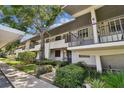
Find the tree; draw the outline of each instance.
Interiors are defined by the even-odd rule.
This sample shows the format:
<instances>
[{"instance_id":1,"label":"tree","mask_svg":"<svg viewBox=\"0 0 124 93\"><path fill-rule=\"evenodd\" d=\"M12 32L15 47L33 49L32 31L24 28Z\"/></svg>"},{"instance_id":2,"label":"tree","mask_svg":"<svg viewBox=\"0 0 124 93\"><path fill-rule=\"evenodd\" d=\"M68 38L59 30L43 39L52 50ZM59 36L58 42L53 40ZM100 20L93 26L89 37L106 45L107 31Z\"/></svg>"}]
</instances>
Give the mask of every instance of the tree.
<instances>
[{"instance_id":1,"label":"tree","mask_svg":"<svg viewBox=\"0 0 124 93\"><path fill-rule=\"evenodd\" d=\"M41 48L40 48L42 52L41 53L40 60L44 59L44 35L43 35L45 31L48 31L50 25L53 24L54 21L57 15L61 12L62 12L61 7L59 6L53 5L49 6L51 5L44 6L46 5L40 6L36 5L38 6L0 6L0 11L1 9L4 15L4 17L0 19L0 23L23 31L28 32L28 30L26 29L30 28L36 31L36 33L40 33L41 44Z\"/></svg>"},{"instance_id":2,"label":"tree","mask_svg":"<svg viewBox=\"0 0 124 93\"><path fill-rule=\"evenodd\" d=\"M5 47L5 51L7 52L15 50L16 46L17 48L20 43L20 41L18 40L15 41L10 43Z\"/></svg>"}]
</instances>

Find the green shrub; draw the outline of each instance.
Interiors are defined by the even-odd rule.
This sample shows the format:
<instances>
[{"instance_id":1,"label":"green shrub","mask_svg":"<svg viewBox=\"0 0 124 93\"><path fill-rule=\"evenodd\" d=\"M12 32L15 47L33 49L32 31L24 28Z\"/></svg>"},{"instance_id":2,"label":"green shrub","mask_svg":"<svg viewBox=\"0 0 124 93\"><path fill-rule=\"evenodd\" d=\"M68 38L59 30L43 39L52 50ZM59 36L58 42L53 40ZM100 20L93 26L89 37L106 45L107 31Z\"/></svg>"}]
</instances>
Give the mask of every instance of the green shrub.
<instances>
[{"instance_id":1,"label":"green shrub","mask_svg":"<svg viewBox=\"0 0 124 93\"><path fill-rule=\"evenodd\" d=\"M49 65L56 66L57 64L58 63L52 60L42 60L44 61L36 62L35 63L35 64L40 65Z\"/></svg>"},{"instance_id":2,"label":"green shrub","mask_svg":"<svg viewBox=\"0 0 124 93\"><path fill-rule=\"evenodd\" d=\"M29 52L23 52L18 54L18 60L25 61L23 62L31 63L35 60L36 54L37 53L33 52L27 51Z\"/></svg>"},{"instance_id":3,"label":"green shrub","mask_svg":"<svg viewBox=\"0 0 124 93\"><path fill-rule=\"evenodd\" d=\"M82 87L83 80L84 78L83 77L84 71L85 73L84 69L78 66L72 64L70 65L69 65L62 67L58 69L57 68L55 80L54 82L57 86L62 87L69 88Z\"/></svg>"},{"instance_id":4,"label":"green shrub","mask_svg":"<svg viewBox=\"0 0 124 93\"><path fill-rule=\"evenodd\" d=\"M69 64L69 62L59 61L48 60L44 60L40 62L35 62L35 64L40 65L48 65L57 66L57 64L60 68L61 67L65 66Z\"/></svg>"},{"instance_id":5,"label":"green shrub","mask_svg":"<svg viewBox=\"0 0 124 93\"><path fill-rule=\"evenodd\" d=\"M59 62L58 60L58 64L60 68L61 67L71 64L70 63L65 61L61 61Z\"/></svg>"},{"instance_id":6,"label":"green shrub","mask_svg":"<svg viewBox=\"0 0 124 93\"><path fill-rule=\"evenodd\" d=\"M94 79L90 81L91 87L94 88L105 88L106 86L105 82L101 81L103 80L98 79Z\"/></svg>"},{"instance_id":7,"label":"green shrub","mask_svg":"<svg viewBox=\"0 0 124 93\"><path fill-rule=\"evenodd\" d=\"M109 87L116 88L124 88L124 71L120 71L122 72L117 72L115 73L109 72L105 78L104 76L104 80L106 83L107 85L108 83Z\"/></svg>"},{"instance_id":8,"label":"green shrub","mask_svg":"<svg viewBox=\"0 0 124 93\"><path fill-rule=\"evenodd\" d=\"M52 65L42 65L44 66L39 66L36 70L36 76L39 78L40 75L50 72L52 72Z\"/></svg>"},{"instance_id":9,"label":"green shrub","mask_svg":"<svg viewBox=\"0 0 124 93\"><path fill-rule=\"evenodd\" d=\"M3 58L7 58L7 54L3 52L0 52L0 57Z\"/></svg>"},{"instance_id":10,"label":"green shrub","mask_svg":"<svg viewBox=\"0 0 124 93\"><path fill-rule=\"evenodd\" d=\"M87 70L87 72L88 76L94 79L99 79L102 75L102 74L93 69L91 69Z\"/></svg>"},{"instance_id":11,"label":"green shrub","mask_svg":"<svg viewBox=\"0 0 124 93\"><path fill-rule=\"evenodd\" d=\"M82 67L86 69L88 68L87 64L84 62L78 62L74 64L81 67Z\"/></svg>"}]
</instances>

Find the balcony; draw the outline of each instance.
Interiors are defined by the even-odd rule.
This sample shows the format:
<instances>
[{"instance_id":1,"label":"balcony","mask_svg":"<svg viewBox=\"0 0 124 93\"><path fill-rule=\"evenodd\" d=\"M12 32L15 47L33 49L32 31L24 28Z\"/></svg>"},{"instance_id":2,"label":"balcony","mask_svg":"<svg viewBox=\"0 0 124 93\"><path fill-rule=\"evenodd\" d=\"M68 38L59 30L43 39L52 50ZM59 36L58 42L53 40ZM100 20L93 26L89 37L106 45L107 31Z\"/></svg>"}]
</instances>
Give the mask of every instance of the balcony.
<instances>
[{"instance_id":1,"label":"balcony","mask_svg":"<svg viewBox=\"0 0 124 93\"><path fill-rule=\"evenodd\" d=\"M22 48L18 49L16 49L15 52L16 53L22 52L26 51Z\"/></svg>"},{"instance_id":2,"label":"balcony","mask_svg":"<svg viewBox=\"0 0 124 93\"><path fill-rule=\"evenodd\" d=\"M40 49L40 44L36 44L38 45L33 45L29 47L29 51L39 51Z\"/></svg>"},{"instance_id":3,"label":"balcony","mask_svg":"<svg viewBox=\"0 0 124 93\"><path fill-rule=\"evenodd\" d=\"M96 44L109 43L115 42L124 41L124 24L121 25L113 26L110 25L98 26L97 30L98 34L98 39L99 43ZM72 33L71 34L71 42L69 43L69 47L81 46L88 45L92 45L97 43L94 43L94 40L93 33L91 33L86 36L85 37L85 33L81 38L80 35L79 36L78 31L77 33L78 35L76 35Z\"/></svg>"},{"instance_id":4,"label":"balcony","mask_svg":"<svg viewBox=\"0 0 124 93\"><path fill-rule=\"evenodd\" d=\"M107 26L102 26L98 27L98 33L99 43L107 43L112 42L123 41L124 39L124 34L123 25L114 26L106 25Z\"/></svg>"},{"instance_id":5,"label":"balcony","mask_svg":"<svg viewBox=\"0 0 124 93\"><path fill-rule=\"evenodd\" d=\"M29 49L31 49L35 48L35 45L31 45L30 44Z\"/></svg>"},{"instance_id":6,"label":"balcony","mask_svg":"<svg viewBox=\"0 0 124 93\"><path fill-rule=\"evenodd\" d=\"M64 48L68 47L68 43L65 43L65 39L60 40L51 42L45 44L45 46L49 46L50 49L63 48Z\"/></svg>"}]
</instances>

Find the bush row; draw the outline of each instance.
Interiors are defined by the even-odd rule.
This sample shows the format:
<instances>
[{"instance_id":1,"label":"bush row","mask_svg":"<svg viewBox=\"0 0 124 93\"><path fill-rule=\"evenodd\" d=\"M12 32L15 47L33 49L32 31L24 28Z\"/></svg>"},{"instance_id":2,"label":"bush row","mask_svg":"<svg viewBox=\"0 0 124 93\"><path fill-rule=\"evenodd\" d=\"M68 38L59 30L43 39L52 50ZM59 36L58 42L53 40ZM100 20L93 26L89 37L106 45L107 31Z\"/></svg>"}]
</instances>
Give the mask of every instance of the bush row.
<instances>
[{"instance_id":1,"label":"bush row","mask_svg":"<svg viewBox=\"0 0 124 93\"><path fill-rule=\"evenodd\" d=\"M40 65L48 65L57 66L57 64L60 68L61 67L65 66L69 64L69 62L63 61L58 61L48 60L44 60L40 62L35 62L35 64Z\"/></svg>"},{"instance_id":2,"label":"bush row","mask_svg":"<svg viewBox=\"0 0 124 93\"><path fill-rule=\"evenodd\" d=\"M54 82L55 84L56 85L60 87L61 87L65 88L63 87L68 88L82 87L83 79L84 79L83 75L85 71L84 69L78 66L72 64L70 65L69 65L62 67L58 69L57 68L55 80Z\"/></svg>"},{"instance_id":3,"label":"bush row","mask_svg":"<svg viewBox=\"0 0 124 93\"><path fill-rule=\"evenodd\" d=\"M35 52L28 51L26 52L19 53L17 59L23 61L27 63L31 63L35 60L36 54Z\"/></svg>"},{"instance_id":4,"label":"bush row","mask_svg":"<svg viewBox=\"0 0 124 93\"><path fill-rule=\"evenodd\" d=\"M39 78L40 75L50 72L52 72L52 65L41 65L43 66L39 66L36 70L36 76Z\"/></svg>"}]
</instances>

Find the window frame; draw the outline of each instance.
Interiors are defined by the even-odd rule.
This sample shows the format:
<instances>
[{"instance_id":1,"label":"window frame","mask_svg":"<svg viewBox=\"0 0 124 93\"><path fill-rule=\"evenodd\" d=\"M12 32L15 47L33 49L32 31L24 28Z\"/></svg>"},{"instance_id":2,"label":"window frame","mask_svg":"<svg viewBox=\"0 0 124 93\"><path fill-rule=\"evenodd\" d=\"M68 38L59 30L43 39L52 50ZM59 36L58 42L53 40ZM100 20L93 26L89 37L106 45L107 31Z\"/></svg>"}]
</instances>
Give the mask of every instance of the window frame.
<instances>
[{"instance_id":1,"label":"window frame","mask_svg":"<svg viewBox=\"0 0 124 93\"><path fill-rule=\"evenodd\" d=\"M61 51L59 50L55 50L55 57L61 57Z\"/></svg>"},{"instance_id":2,"label":"window frame","mask_svg":"<svg viewBox=\"0 0 124 93\"><path fill-rule=\"evenodd\" d=\"M61 38L62 40L61 35L55 37L55 41L61 40Z\"/></svg>"},{"instance_id":3,"label":"window frame","mask_svg":"<svg viewBox=\"0 0 124 93\"><path fill-rule=\"evenodd\" d=\"M83 28L78 31L78 36L81 38L88 38L89 36L89 32L88 34L89 28L87 27L85 28Z\"/></svg>"}]
</instances>

